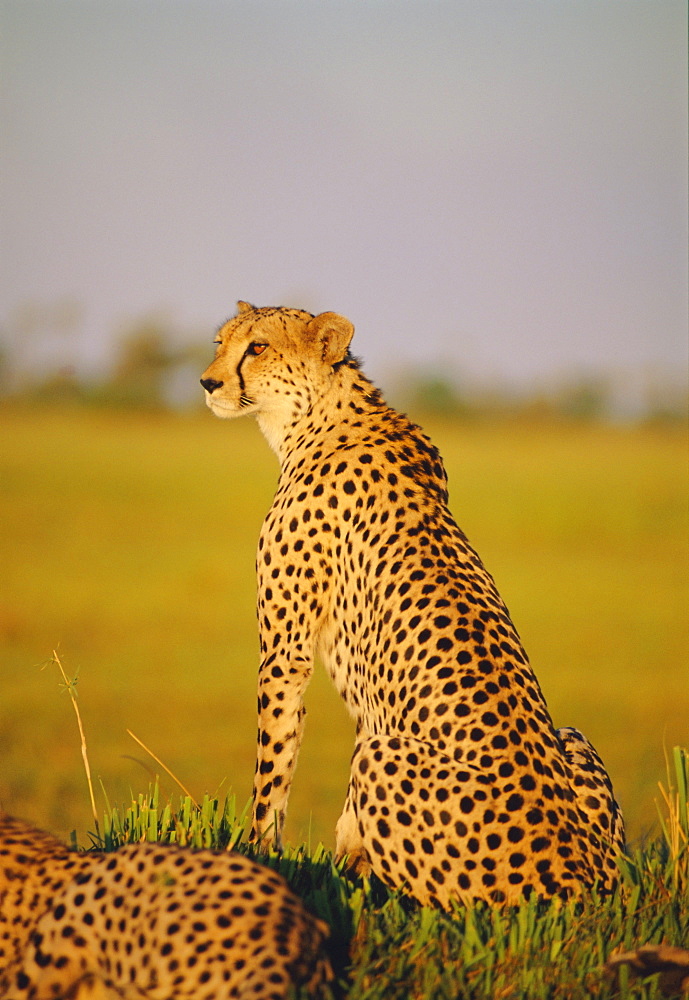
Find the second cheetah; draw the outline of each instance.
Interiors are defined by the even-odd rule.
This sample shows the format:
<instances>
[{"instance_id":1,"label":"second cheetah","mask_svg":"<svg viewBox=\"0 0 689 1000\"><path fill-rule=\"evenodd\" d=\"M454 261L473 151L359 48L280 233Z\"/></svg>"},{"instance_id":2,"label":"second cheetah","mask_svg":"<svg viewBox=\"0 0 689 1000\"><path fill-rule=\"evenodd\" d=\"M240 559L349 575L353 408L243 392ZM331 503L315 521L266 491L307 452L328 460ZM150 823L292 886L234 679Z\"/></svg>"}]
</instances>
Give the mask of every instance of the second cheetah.
<instances>
[{"instance_id":1,"label":"second cheetah","mask_svg":"<svg viewBox=\"0 0 689 1000\"><path fill-rule=\"evenodd\" d=\"M0 814L0 1000L46 1000L116 995L135 1000L284 1000L295 986L305 985L316 991L332 974L322 947L328 925L310 915L279 874L239 854L144 843L123 847L112 853L73 852L55 838L5 814Z\"/></svg>"}]
</instances>

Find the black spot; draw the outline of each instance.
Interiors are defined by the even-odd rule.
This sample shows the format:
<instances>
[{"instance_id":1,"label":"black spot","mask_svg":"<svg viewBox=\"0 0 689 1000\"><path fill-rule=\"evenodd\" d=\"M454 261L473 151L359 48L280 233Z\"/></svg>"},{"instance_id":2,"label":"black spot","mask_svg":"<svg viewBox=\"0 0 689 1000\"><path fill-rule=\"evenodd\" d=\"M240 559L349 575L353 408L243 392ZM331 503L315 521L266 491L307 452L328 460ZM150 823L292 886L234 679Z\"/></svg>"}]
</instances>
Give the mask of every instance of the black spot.
<instances>
[{"instance_id":1,"label":"black spot","mask_svg":"<svg viewBox=\"0 0 689 1000\"><path fill-rule=\"evenodd\" d=\"M535 852L539 852L544 850L550 846L550 842L549 838L545 837L537 837L532 840L531 845L531 849Z\"/></svg>"},{"instance_id":2,"label":"black spot","mask_svg":"<svg viewBox=\"0 0 689 1000\"><path fill-rule=\"evenodd\" d=\"M389 838L390 834L390 828L386 821L382 818L377 821L377 828L380 835L384 838Z\"/></svg>"}]
</instances>

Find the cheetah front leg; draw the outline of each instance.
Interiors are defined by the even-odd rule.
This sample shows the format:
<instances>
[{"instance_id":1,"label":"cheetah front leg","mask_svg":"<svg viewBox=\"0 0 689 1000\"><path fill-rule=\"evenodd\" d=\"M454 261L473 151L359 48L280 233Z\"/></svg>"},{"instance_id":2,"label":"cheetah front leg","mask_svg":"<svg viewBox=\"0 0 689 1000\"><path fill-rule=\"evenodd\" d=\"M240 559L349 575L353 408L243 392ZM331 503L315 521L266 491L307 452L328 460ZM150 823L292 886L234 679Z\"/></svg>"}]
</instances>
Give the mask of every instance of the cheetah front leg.
<instances>
[{"instance_id":1,"label":"cheetah front leg","mask_svg":"<svg viewBox=\"0 0 689 1000\"><path fill-rule=\"evenodd\" d=\"M353 786L350 780L344 807L336 826L336 842L335 859L338 863L346 858L346 867L355 874L364 876L369 874L371 869L370 859L362 838L354 804L354 793ZM358 743L355 749L355 755L358 749Z\"/></svg>"},{"instance_id":2,"label":"cheetah front leg","mask_svg":"<svg viewBox=\"0 0 689 1000\"><path fill-rule=\"evenodd\" d=\"M249 840L258 841L270 833L270 840L277 849L281 849L284 820L290 788L302 739L306 710L303 704L303 694L312 673L312 661L302 657L293 657L288 667L282 668L271 657L263 662L259 671L258 690L258 721L257 754L253 794L253 818Z\"/></svg>"},{"instance_id":3,"label":"cheetah front leg","mask_svg":"<svg viewBox=\"0 0 689 1000\"><path fill-rule=\"evenodd\" d=\"M321 542L299 536L299 525L308 523L306 518L298 518L296 507L276 498L273 509L266 519L259 543L257 563L258 614L261 657L258 679L258 729L251 840L258 841L270 833L270 840L279 850L290 788L303 733L305 713L303 696L313 671L315 647L328 615L328 584L332 554ZM299 562L317 567L323 579L316 580L316 569L310 567L304 581L300 580L301 571L289 557L290 547L283 539L290 536L292 550L298 553ZM289 509L289 523L282 522L283 508ZM277 544L281 539L284 543L278 551Z\"/></svg>"},{"instance_id":4,"label":"cheetah front leg","mask_svg":"<svg viewBox=\"0 0 689 1000\"><path fill-rule=\"evenodd\" d=\"M336 840L335 859L338 863L346 859L346 868L355 874L365 876L369 874L371 869L370 858L363 842L360 824L356 814L355 801L355 791L353 781L353 771L350 776L344 807L336 825ZM355 745L352 757L352 762L356 759L369 735L360 718L357 722Z\"/></svg>"}]
</instances>

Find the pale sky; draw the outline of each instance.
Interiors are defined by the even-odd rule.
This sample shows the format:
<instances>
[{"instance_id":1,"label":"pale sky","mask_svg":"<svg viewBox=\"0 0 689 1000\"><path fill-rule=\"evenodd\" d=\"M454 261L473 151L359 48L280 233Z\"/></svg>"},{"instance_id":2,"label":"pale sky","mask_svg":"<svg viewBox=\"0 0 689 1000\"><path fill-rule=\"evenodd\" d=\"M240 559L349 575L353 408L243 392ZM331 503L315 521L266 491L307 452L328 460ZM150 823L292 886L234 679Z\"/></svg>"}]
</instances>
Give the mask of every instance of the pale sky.
<instances>
[{"instance_id":1,"label":"pale sky","mask_svg":"<svg viewBox=\"0 0 689 1000\"><path fill-rule=\"evenodd\" d=\"M521 385L566 373L612 371L634 382L645 371L684 380L687 369L687 11L686 0L311 0L84 0L0 0L1 58L0 326L8 333L23 329L27 356L41 354L40 319L66 302L64 354L84 368L102 363L123 326L147 313L165 316L175 330L190 330L210 345L216 326L234 312L236 299L342 312L356 324L355 351L381 383L405 365Z\"/></svg>"}]
</instances>

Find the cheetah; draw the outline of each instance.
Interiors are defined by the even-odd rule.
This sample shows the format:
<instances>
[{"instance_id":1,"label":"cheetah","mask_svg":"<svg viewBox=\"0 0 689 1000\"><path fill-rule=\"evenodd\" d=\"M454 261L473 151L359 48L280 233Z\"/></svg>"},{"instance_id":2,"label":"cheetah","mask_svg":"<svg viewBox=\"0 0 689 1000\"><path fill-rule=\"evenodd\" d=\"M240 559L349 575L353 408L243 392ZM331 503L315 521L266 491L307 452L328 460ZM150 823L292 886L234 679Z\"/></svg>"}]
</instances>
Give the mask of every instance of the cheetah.
<instances>
[{"instance_id":1,"label":"cheetah","mask_svg":"<svg viewBox=\"0 0 689 1000\"><path fill-rule=\"evenodd\" d=\"M125 846L114 852L74 852L50 835L6 814L0 814L0 999L5 1000L34 1000L118 996L133 1000L231 1000L283 1000L296 985L316 991L333 975L322 947L328 925L312 916L277 873L236 852L201 850L147 843Z\"/></svg>"},{"instance_id":2,"label":"cheetah","mask_svg":"<svg viewBox=\"0 0 689 1000\"><path fill-rule=\"evenodd\" d=\"M258 740L251 836L258 841L270 835L279 848L288 795L304 727L303 695L318 655L355 720L357 732L345 805L336 827L336 854L358 872L373 872L392 888L401 888L421 903L444 907L477 899L510 904L530 895L567 897L592 886L609 893L616 885L616 857L624 848L624 825L606 770L592 745L574 729L556 730L522 644L494 582L448 510L447 477L438 451L419 427L388 405L349 350L354 327L343 315L238 303L238 314L218 329L215 358L201 377L207 405L219 418L253 414L281 464L277 491L259 536L257 561L260 662L258 681Z\"/></svg>"}]
</instances>

